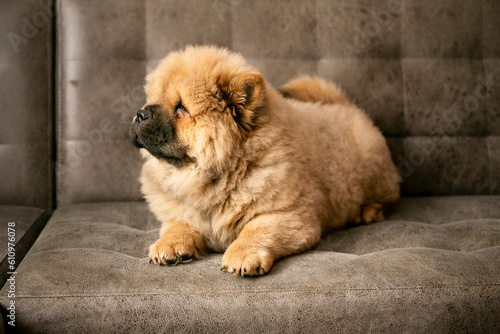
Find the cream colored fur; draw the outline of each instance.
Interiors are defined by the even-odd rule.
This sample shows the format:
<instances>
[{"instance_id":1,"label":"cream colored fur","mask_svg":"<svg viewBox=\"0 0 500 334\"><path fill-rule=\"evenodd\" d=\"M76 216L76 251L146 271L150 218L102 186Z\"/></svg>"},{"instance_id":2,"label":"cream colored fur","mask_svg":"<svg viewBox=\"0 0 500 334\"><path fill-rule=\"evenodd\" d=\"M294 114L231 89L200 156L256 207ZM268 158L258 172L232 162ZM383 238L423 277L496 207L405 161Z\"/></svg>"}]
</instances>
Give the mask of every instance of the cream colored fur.
<instances>
[{"instance_id":1,"label":"cream colored fur","mask_svg":"<svg viewBox=\"0 0 500 334\"><path fill-rule=\"evenodd\" d=\"M348 222L369 222L382 218L382 209L398 199L400 178L392 161L384 138L364 112L348 101L339 88L320 79L308 77L296 79L283 87L284 98L237 54L214 47L189 47L182 51L170 54L147 78L146 91L148 104L161 104L167 113L180 97L191 114L179 119L177 134L195 163L178 168L154 157L145 150L141 149L145 161L140 178L143 193L151 209L162 223L160 238L150 249L150 258L154 263L182 262L181 254L198 257L209 251L225 252L222 262L223 270L239 275L254 275L267 273L277 258L310 249L318 242L322 233L343 226ZM220 91L221 84L242 94L245 107L241 112L256 118L247 130L237 126L234 110L230 110Z\"/></svg>"}]
</instances>

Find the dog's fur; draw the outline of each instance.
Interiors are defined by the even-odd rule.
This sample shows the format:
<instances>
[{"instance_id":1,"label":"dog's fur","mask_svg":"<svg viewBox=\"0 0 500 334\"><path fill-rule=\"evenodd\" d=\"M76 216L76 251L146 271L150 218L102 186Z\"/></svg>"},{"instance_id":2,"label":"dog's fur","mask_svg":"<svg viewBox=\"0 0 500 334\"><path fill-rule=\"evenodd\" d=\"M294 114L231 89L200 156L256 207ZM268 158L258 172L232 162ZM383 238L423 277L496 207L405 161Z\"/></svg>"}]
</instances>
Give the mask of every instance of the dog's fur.
<instances>
[{"instance_id":1,"label":"dog's fur","mask_svg":"<svg viewBox=\"0 0 500 334\"><path fill-rule=\"evenodd\" d=\"M225 252L222 259L222 270L239 275L260 275L268 272L276 259L310 249L318 242L322 233L350 222L370 222L384 218L381 211L398 199L400 178L392 161L384 138L364 112L351 103L335 85L318 78L304 77L292 81L281 88L282 96L253 68L238 54L216 47L187 47L184 51L170 53L147 78L146 87L148 118L140 122L135 118L130 127L130 136L135 145L140 148L145 159L140 178L143 193L151 209L162 223L159 240L151 246L149 256L152 262L159 264L176 264L200 257L208 251Z\"/></svg>"}]
</instances>

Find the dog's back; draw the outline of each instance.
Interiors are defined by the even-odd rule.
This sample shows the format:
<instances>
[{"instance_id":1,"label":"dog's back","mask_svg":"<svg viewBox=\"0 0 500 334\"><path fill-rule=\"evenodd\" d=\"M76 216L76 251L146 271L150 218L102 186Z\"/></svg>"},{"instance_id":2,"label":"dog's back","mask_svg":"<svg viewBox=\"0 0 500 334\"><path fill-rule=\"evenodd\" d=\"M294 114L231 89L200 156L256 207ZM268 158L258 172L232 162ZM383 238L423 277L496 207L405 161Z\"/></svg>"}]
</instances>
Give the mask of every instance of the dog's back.
<instances>
[{"instance_id":1,"label":"dog's back","mask_svg":"<svg viewBox=\"0 0 500 334\"><path fill-rule=\"evenodd\" d=\"M385 139L369 117L353 103L349 101L340 88L334 84L317 77L305 76L292 80L278 90L299 113L297 127L309 127L307 133L315 132L315 136L310 136L304 140L307 144L304 153L312 156L310 162L314 161L315 156L320 160L315 163L324 170L317 173L327 178L320 181L323 185L331 188L332 194L346 186L350 189L343 195L333 197L331 202L344 202L340 206L346 207L355 202L360 201L361 209L359 216L354 217L348 214L350 220L369 222L382 219L383 209L398 199L400 178L392 161ZM335 167L327 171L325 165L331 164ZM342 172L336 175L337 170Z\"/></svg>"}]
</instances>

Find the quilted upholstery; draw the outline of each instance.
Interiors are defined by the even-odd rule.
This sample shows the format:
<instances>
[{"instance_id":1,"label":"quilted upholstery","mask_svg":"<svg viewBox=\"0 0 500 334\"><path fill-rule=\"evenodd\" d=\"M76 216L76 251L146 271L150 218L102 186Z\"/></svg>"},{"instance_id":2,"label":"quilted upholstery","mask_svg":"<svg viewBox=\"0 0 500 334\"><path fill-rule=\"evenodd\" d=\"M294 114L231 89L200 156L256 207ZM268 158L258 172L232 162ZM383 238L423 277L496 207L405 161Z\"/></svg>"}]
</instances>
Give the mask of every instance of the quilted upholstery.
<instances>
[{"instance_id":1,"label":"quilted upholstery","mask_svg":"<svg viewBox=\"0 0 500 334\"><path fill-rule=\"evenodd\" d=\"M19 268L16 281L18 308L18 330L29 332L93 333L98 332L241 332L263 331L280 333L305 332L367 332L372 328L381 331L417 333L440 332L495 332L500 324L498 313L500 306L500 196L468 196L464 197L431 197L404 199L397 204L384 222L354 227L327 235L313 251L278 261L267 276L252 279L235 277L219 271L221 254L210 254L204 259L172 267L148 265L147 248L157 237L158 225L144 203L108 203L71 205L58 209ZM0 303L5 306L7 299L3 298ZM4 298L6 291L5 287L0 294Z\"/></svg>"},{"instance_id":2,"label":"quilted upholstery","mask_svg":"<svg viewBox=\"0 0 500 334\"><path fill-rule=\"evenodd\" d=\"M170 51L192 44L218 44L240 52L263 72L267 79L277 87L298 74L316 74L339 83L353 99L369 113L387 137L395 161L404 177L403 194L414 195L499 194L500 190L500 109L500 55L498 38L500 6L497 1L483 0L480 5L474 0L456 2L451 0L303 1L216 1L201 2L193 0L178 2L153 0L143 1L123 0L118 7L112 0L59 0L58 5L58 57L58 82L60 102L58 106L58 158L57 191L59 204L95 201L137 200L141 198L136 181L140 160L138 152L130 148L126 130L135 110L144 103L142 87L146 73Z\"/></svg>"},{"instance_id":3,"label":"quilted upholstery","mask_svg":"<svg viewBox=\"0 0 500 334\"><path fill-rule=\"evenodd\" d=\"M51 167L52 149L52 50L52 34L51 1L26 2L9 0L0 2L0 30L2 34L0 41L0 107L2 118L0 125L0 204L32 206L51 210L53 205L52 178L53 171Z\"/></svg>"},{"instance_id":4,"label":"quilted upholstery","mask_svg":"<svg viewBox=\"0 0 500 334\"><path fill-rule=\"evenodd\" d=\"M51 167L52 147L52 34L51 1L39 1L35 3L9 0L0 2L0 29L2 37L0 41L0 108L1 112L0 133L0 285L4 284L9 272L7 265L7 222L16 221L15 260L19 264L35 240L48 218L46 211L52 210L53 202L53 171Z\"/></svg>"}]
</instances>

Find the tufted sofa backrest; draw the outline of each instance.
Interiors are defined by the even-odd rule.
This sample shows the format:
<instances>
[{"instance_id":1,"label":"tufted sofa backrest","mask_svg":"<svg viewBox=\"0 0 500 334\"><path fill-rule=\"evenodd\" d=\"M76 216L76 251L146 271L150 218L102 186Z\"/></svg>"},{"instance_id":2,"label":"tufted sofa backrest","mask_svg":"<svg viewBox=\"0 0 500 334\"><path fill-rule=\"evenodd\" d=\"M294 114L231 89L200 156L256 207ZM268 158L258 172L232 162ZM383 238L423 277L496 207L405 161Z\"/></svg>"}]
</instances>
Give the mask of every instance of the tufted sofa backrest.
<instances>
[{"instance_id":1,"label":"tufted sofa backrest","mask_svg":"<svg viewBox=\"0 0 500 334\"><path fill-rule=\"evenodd\" d=\"M53 20L54 14L52 2L46 0L28 1L6 0L0 2L0 30L2 34L0 41L0 191L0 204L30 206L51 210L53 203L53 171L51 164L53 147L52 116L53 109L52 78Z\"/></svg>"},{"instance_id":2,"label":"tufted sofa backrest","mask_svg":"<svg viewBox=\"0 0 500 334\"><path fill-rule=\"evenodd\" d=\"M300 74L315 74L336 82L373 118L385 135L404 180L402 190L404 195L500 194L500 2L492 0L375 0L266 1L218 0L211 1L57 0L57 200L59 204L95 201L137 200L141 198L137 179L140 168L140 156L128 141L127 128L135 112L144 102L143 90L144 76L170 51L192 44L217 44L240 52L265 75L275 87Z\"/></svg>"}]
</instances>

